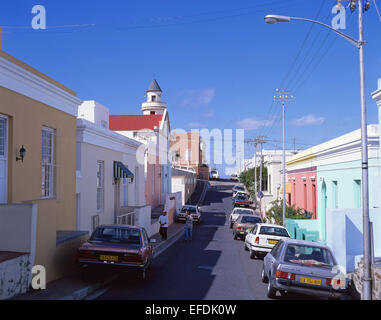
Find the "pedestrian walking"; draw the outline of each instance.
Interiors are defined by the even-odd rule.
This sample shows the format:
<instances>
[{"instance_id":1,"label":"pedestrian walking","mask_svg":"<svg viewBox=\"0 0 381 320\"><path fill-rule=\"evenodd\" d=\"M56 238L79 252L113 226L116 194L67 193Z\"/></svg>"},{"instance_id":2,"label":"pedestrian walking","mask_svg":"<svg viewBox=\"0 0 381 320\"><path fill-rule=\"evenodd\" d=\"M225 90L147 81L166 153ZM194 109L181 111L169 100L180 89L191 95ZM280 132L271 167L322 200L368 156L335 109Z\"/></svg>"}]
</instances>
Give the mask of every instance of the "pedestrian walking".
<instances>
[{"instance_id":1,"label":"pedestrian walking","mask_svg":"<svg viewBox=\"0 0 381 320\"><path fill-rule=\"evenodd\" d=\"M168 222L169 224L167 213L166 211L163 211L162 215L160 215L159 220L160 227L159 232L162 238L162 240L167 240L167 236Z\"/></svg>"},{"instance_id":2,"label":"pedestrian walking","mask_svg":"<svg viewBox=\"0 0 381 320\"><path fill-rule=\"evenodd\" d=\"M193 219L191 215L189 210L187 210L186 213L185 231L185 241L192 241L192 235L193 223Z\"/></svg>"}]
</instances>

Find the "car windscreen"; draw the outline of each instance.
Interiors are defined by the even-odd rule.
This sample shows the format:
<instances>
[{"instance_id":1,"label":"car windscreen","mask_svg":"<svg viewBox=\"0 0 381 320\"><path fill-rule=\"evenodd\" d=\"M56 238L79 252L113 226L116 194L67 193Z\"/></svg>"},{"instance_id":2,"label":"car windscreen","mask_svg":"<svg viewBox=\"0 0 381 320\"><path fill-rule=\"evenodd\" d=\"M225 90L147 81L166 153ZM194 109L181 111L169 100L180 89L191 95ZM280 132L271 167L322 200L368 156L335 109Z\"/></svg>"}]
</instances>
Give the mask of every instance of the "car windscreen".
<instances>
[{"instance_id":1,"label":"car windscreen","mask_svg":"<svg viewBox=\"0 0 381 320\"><path fill-rule=\"evenodd\" d=\"M196 208L192 208L186 207L184 208L182 208L181 212L184 213L187 211L189 211L192 215L192 213L196 213Z\"/></svg>"},{"instance_id":2,"label":"car windscreen","mask_svg":"<svg viewBox=\"0 0 381 320\"><path fill-rule=\"evenodd\" d=\"M261 218L257 217L246 216L242 216L240 223L241 221L241 223L254 224L260 223L262 222Z\"/></svg>"},{"instance_id":3,"label":"car windscreen","mask_svg":"<svg viewBox=\"0 0 381 320\"><path fill-rule=\"evenodd\" d=\"M264 235L268 235L284 237L289 237L289 235L286 229L281 227L265 226L261 226L259 233L260 234Z\"/></svg>"},{"instance_id":4,"label":"car windscreen","mask_svg":"<svg viewBox=\"0 0 381 320\"><path fill-rule=\"evenodd\" d=\"M140 230L137 229L108 227L100 227L95 231L90 240L91 241L100 241L104 242L117 243L140 244L141 242Z\"/></svg>"},{"instance_id":5,"label":"car windscreen","mask_svg":"<svg viewBox=\"0 0 381 320\"><path fill-rule=\"evenodd\" d=\"M238 186L236 186L235 189L239 191L244 191L245 190L244 187Z\"/></svg>"},{"instance_id":6,"label":"car windscreen","mask_svg":"<svg viewBox=\"0 0 381 320\"><path fill-rule=\"evenodd\" d=\"M248 200L247 197L247 196L239 194L240 195L237 195L235 199L238 200Z\"/></svg>"},{"instance_id":7,"label":"car windscreen","mask_svg":"<svg viewBox=\"0 0 381 320\"><path fill-rule=\"evenodd\" d=\"M292 263L306 266L321 267L332 268L334 265L333 257L327 248L304 245L293 244L289 244L286 249L285 254L284 261Z\"/></svg>"},{"instance_id":8,"label":"car windscreen","mask_svg":"<svg viewBox=\"0 0 381 320\"><path fill-rule=\"evenodd\" d=\"M254 214L253 211L243 210L237 209L239 210L234 210L233 214Z\"/></svg>"},{"instance_id":9,"label":"car windscreen","mask_svg":"<svg viewBox=\"0 0 381 320\"><path fill-rule=\"evenodd\" d=\"M217 174L217 172L215 171L211 171L211 174Z\"/></svg>"}]
</instances>

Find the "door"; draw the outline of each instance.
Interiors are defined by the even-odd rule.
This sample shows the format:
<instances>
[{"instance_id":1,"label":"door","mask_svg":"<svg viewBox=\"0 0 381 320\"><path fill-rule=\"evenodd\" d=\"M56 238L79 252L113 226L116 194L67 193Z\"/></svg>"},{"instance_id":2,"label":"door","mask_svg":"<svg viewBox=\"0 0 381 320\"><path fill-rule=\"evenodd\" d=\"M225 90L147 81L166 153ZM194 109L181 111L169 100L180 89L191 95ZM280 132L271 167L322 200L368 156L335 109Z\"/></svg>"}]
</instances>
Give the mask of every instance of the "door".
<instances>
[{"instance_id":1,"label":"door","mask_svg":"<svg viewBox=\"0 0 381 320\"><path fill-rule=\"evenodd\" d=\"M7 135L8 129L8 119L6 116L0 115L0 203L7 203L7 183L8 161L8 133Z\"/></svg>"}]
</instances>

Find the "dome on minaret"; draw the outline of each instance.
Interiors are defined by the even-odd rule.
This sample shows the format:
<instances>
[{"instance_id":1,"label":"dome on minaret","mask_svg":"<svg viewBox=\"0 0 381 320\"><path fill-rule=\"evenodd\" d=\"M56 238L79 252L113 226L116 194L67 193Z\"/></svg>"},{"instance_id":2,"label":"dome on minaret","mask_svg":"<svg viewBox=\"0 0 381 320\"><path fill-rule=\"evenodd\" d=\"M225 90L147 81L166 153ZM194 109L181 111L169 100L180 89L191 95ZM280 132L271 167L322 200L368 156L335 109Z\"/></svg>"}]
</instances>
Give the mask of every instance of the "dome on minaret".
<instances>
[{"instance_id":1,"label":"dome on minaret","mask_svg":"<svg viewBox=\"0 0 381 320\"><path fill-rule=\"evenodd\" d=\"M155 78L154 78L151 83L147 90L147 92L156 92L154 91L162 92L162 91Z\"/></svg>"},{"instance_id":2,"label":"dome on minaret","mask_svg":"<svg viewBox=\"0 0 381 320\"><path fill-rule=\"evenodd\" d=\"M163 114L165 109L166 109L166 103L162 101L161 100L162 91L155 78L154 78L148 88L145 95L146 95L147 99L146 101L142 103L142 110L144 115L148 115Z\"/></svg>"}]
</instances>

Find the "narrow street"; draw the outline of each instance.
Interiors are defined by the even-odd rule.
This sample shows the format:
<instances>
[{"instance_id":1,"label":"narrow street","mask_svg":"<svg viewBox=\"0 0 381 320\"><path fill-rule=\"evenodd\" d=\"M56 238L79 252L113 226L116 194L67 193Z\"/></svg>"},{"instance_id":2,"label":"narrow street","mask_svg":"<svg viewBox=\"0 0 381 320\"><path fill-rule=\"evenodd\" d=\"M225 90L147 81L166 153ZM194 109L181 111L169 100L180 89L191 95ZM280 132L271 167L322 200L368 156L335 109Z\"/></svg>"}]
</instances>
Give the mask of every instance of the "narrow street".
<instances>
[{"instance_id":1,"label":"narrow street","mask_svg":"<svg viewBox=\"0 0 381 320\"><path fill-rule=\"evenodd\" d=\"M228 182L211 182L211 186L208 190L202 204L203 214L203 221L200 225L196 225L193 230L193 241L189 243L184 242L182 238L154 261L150 277L145 283L127 274L113 283L108 291L97 298L101 300L110 299L136 299L143 300L147 299L168 300L174 299L243 300L267 299L266 294L266 285L261 282L260 276L262 268L262 260L253 260L249 258L248 252L244 250L243 241L234 240L228 224L229 215L232 209L231 198L231 189L234 183Z\"/></svg>"}]
</instances>

